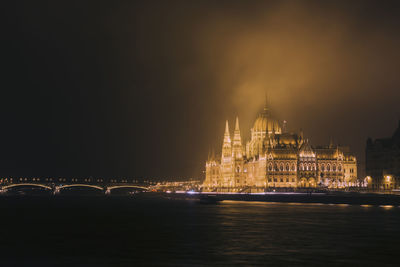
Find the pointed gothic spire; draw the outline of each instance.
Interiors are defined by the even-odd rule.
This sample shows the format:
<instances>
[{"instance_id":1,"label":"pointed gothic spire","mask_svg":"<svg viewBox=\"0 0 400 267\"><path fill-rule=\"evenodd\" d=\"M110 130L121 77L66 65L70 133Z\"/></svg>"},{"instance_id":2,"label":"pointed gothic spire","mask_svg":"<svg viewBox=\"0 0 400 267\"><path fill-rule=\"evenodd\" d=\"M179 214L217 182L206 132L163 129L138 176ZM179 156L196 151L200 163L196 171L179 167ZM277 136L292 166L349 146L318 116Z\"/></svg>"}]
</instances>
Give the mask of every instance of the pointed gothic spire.
<instances>
[{"instance_id":1,"label":"pointed gothic spire","mask_svg":"<svg viewBox=\"0 0 400 267\"><path fill-rule=\"evenodd\" d=\"M239 120L237 116L236 118L235 129L234 133L233 142L233 157L237 159L242 158L243 153L242 149L241 134L240 135Z\"/></svg>"},{"instance_id":2,"label":"pointed gothic spire","mask_svg":"<svg viewBox=\"0 0 400 267\"><path fill-rule=\"evenodd\" d=\"M226 120L226 124L224 136L224 143L231 143L230 135L229 130L228 120Z\"/></svg>"},{"instance_id":3,"label":"pointed gothic spire","mask_svg":"<svg viewBox=\"0 0 400 267\"><path fill-rule=\"evenodd\" d=\"M237 116L236 118L235 129L235 133L236 131L240 131L239 126L239 120Z\"/></svg>"},{"instance_id":4,"label":"pointed gothic spire","mask_svg":"<svg viewBox=\"0 0 400 267\"><path fill-rule=\"evenodd\" d=\"M232 154L232 150L231 137L230 137L228 121L226 121L226 125L225 129L224 140L222 147L222 151L221 162L223 162L226 164L228 164L231 160Z\"/></svg>"},{"instance_id":5,"label":"pointed gothic spire","mask_svg":"<svg viewBox=\"0 0 400 267\"><path fill-rule=\"evenodd\" d=\"M234 137L233 139L234 143L240 144L241 146L241 137L239 125L239 120L237 116L236 118L235 129L234 133Z\"/></svg>"}]
</instances>

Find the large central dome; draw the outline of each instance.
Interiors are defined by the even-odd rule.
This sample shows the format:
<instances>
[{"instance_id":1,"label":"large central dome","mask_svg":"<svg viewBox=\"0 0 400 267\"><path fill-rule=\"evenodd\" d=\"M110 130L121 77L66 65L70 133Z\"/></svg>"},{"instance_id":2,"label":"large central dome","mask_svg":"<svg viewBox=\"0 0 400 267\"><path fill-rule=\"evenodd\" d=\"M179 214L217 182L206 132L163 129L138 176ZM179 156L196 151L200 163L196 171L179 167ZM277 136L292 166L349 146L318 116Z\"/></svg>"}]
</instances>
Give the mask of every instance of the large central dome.
<instances>
[{"instance_id":1,"label":"large central dome","mask_svg":"<svg viewBox=\"0 0 400 267\"><path fill-rule=\"evenodd\" d=\"M263 133L263 134L267 133L272 134L273 132L276 134L281 134L282 131L280 126L277 120L271 117L268 111L264 109L264 112L259 115L256 120L252 129L254 133Z\"/></svg>"}]
</instances>

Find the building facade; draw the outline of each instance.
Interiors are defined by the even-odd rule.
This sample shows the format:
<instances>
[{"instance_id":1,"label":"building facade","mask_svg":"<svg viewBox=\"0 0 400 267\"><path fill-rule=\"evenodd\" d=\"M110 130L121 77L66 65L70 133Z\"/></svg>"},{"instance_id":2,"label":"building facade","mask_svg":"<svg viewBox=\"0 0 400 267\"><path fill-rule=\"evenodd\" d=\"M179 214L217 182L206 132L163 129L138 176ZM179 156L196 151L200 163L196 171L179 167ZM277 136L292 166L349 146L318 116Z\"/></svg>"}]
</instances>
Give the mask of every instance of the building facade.
<instances>
[{"instance_id":1,"label":"building facade","mask_svg":"<svg viewBox=\"0 0 400 267\"><path fill-rule=\"evenodd\" d=\"M237 117L232 140L228 122L226 123L221 156L210 155L206 163L205 180L203 184L203 190L222 191L244 191L259 192L271 188L314 188L319 187L324 188L343 188L357 185L357 164L356 157L350 153L350 148L331 144L326 146L314 147L304 138L302 133L286 132L286 122L282 125L271 114L266 106L263 111L257 117L251 130L251 138L244 146L242 142L238 118Z\"/></svg>"},{"instance_id":2,"label":"building facade","mask_svg":"<svg viewBox=\"0 0 400 267\"><path fill-rule=\"evenodd\" d=\"M367 138L366 149L366 182L368 183L368 187L374 189L392 189L400 187L400 121L397 129L391 137L372 140L371 138Z\"/></svg>"}]
</instances>

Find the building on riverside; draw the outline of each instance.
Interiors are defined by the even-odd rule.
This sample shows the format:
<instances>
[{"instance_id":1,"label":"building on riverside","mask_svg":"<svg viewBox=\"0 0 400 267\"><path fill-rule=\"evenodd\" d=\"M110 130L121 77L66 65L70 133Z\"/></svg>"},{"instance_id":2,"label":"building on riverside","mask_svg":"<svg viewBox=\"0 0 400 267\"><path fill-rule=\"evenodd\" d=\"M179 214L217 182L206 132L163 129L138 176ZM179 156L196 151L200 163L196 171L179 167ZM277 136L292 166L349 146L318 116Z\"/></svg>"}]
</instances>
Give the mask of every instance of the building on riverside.
<instances>
[{"instance_id":1,"label":"building on riverside","mask_svg":"<svg viewBox=\"0 0 400 267\"><path fill-rule=\"evenodd\" d=\"M210 155L206 163L205 180L203 184L203 191L229 191L258 192L273 188L314 188L318 187L333 188L343 188L357 185L357 163L356 158L347 147L330 144L331 145L314 147L303 136L303 132L296 133L286 131L286 121L282 124L274 118L266 104L264 109L257 117L251 130L251 139L243 146L238 117L236 121L233 136L230 134L228 120L226 123L221 156Z\"/></svg>"},{"instance_id":2,"label":"building on riverside","mask_svg":"<svg viewBox=\"0 0 400 267\"><path fill-rule=\"evenodd\" d=\"M397 128L392 136L388 138L374 139L368 138L366 144L366 181L371 189L392 189L400 187L400 120Z\"/></svg>"}]
</instances>

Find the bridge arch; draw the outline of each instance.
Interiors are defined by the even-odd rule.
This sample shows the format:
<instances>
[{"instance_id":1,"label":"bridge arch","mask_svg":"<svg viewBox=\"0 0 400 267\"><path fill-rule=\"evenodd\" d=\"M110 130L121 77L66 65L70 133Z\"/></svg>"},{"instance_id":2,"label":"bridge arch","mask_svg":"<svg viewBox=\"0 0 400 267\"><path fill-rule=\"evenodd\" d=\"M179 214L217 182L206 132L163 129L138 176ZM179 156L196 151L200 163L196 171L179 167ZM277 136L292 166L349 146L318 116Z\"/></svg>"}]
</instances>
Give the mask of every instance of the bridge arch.
<instances>
[{"instance_id":1,"label":"bridge arch","mask_svg":"<svg viewBox=\"0 0 400 267\"><path fill-rule=\"evenodd\" d=\"M1 189L8 189L18 187L28 186L37 187L46 188L44 189L52 190L53 188L49 186L41 184L25 183L20 183L16 184L13 184L1 187L3 188Z\"/></svg>"},{"instance_id":2,"label":"bridge arch","mask_svg":"<svg viewBox=\"0 0 400 267\"><path fill-rule=\"evenodd\" d=\"M68 184L66 185L58 186L57 189L60 189L74 187L87 187L96 189L100 190L104 190L104 188L100 186L93 185L87 184Z\"/></svg>"},{"instance_id":3,"label":"bridge arch","mask_svg":"<svg viewBox=\"0 0 400 267\"><path fill-rule=\"evenodd\" d=\"M148 190L150 189L142 186L130 185L117 185L115 186L110 186L105 189L110 190L122 188L132 188L139 189Z\"/></svg>"}]
</instances>

